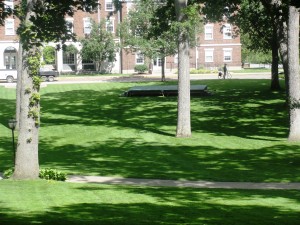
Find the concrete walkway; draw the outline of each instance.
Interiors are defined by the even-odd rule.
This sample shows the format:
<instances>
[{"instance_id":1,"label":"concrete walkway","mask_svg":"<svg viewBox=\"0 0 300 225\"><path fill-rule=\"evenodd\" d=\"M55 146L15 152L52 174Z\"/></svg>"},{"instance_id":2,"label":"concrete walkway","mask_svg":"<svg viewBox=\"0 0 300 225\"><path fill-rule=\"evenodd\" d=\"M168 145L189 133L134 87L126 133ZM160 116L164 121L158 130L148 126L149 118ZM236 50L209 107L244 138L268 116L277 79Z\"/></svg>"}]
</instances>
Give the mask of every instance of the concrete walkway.
<instances>
[{"instance_id":1,"label":"concrete walkway","mask_svg":"<svg viewBox=\"0 0 300 225\"><path fill-rule=\"evenodd\" d=\"M89 83L95 83L118 82L148 82L161 81L161 74L144 74L142 75L135 75L113 76L81 76L75 77L77 76L67 77L61 76L56 78L55 82L43 82L41 87L45 87L52 84L75 84L80 83L84 84ZM232 73L232 79L271 79L270 73L255 73L257 74L252 73L246 74L248 73ZM217 74L191 74L190 76L191 80L214 80L218 79ZM169 73L170 74L166 74L166 81L174 81L178 79L178 75ZM3 86L7 88L16 88L16 82L12 83L0 82L0 86Z\"/></svg>"},{"instance_id":2,"label":"concrete walkway","mask_svg":"<svg viewBox=\"0 0 300 225\"><path fill-rule=\"evenodd\" d=\"M264 183L242 182L223 182L201 181L186 181L170 180L148 179L121 178L117 177L90 176L74 175L69 175L67 181L67 182L80 183L91 183L104 184L125 185L148 186L174 187L184 187L199 188L222 189L262 189L285 190L300 190L300 183Z\"/></svg>"}]
</instances>

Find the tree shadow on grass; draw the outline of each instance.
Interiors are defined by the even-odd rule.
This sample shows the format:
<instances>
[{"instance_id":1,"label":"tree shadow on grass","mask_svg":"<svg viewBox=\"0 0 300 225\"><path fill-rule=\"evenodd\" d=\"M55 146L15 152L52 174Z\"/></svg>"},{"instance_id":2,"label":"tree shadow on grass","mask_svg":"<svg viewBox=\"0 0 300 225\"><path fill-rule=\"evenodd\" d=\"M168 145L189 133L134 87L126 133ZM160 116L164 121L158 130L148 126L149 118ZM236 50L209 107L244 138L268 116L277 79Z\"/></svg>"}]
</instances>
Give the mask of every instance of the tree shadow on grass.
<instances>
[{"instance_id":1,"label":"tree shadow on grass","mask_svg":"<svg viewBox=\"0 0 300 225\"><path fill-rule=\"evenodd\" d=\"M51 141L41 140L40 147L40 163L42 167L47 167L58 168L72 174L111 176L117 176L135 178L169 179L227 181L280 182L300 182L300 157L298 145L274 145L257 149L242 150L238 151L201 145L197 146L175 146L159 143L149 143L134 139L120 138L118 140L112 139L100 143L96 142L90 143L89 147L71 144L59 146L59 147L51 145Z\"/></svg>"},{"instance_id":2,"label":"tree shadow on grass","mask_svg":"<svg viewBox=\"0 0 300 225\"><path fill-rule=\"evenodd\" d=\"M46 88L42 98L42 130L61 125L65 126L74 124L81 125L78 129L85 127L107 127L122 131L116 139L108 137L101 142L93 141L84 145L75 143L57 145L57 141L66 138L47 133L40 141L40 161L42 166L57 167L70 172L84 174L109 175L118 175L126 177L137 177L150 178L231 181L299 181L299 162L298 145L275 144L269 147L255 147L243 150L236 148L225 149L199 143L197 146L180 144L173 144L174 140L169 139L165 142L153 140L147 142L140 138L126 137L127 129L134 129L137 134L145 131L170 138L175 130L177 98L122 98L118 96L124 88L139 84L115 84L111 87L110 85L81 85L79 91L69 86L62 91L53 93ZM282 93L275 93L267 91L268 87L264 81L253 81L244 83L232 80L228 83L222 81L216 85L211 82L210 86L219 88L215 95L205 98L192 98L192 120L194 132L212 134L216 136L233 136L250 139L274 140L284 138L287 130L285 125L286 113L283 100L280 100ZM0 143L7 146L7 140L1 139ZM8 106L4 112L12 110Z\"/></svg>"},{"instance_id":3,"label":"tree shadow on grass","mask_svg":"<svg viewBox=\"0 0 300 225\"><path fill-rule=\"evenodd\" d=\"M284 91L278 92L271 92L265 81L249 80L232 80L223 83L227 86L218 89L214 95L208 98L198 99L193 99L192 107L194 105L201 104L204 109L200 110L192 111L192 115L193 131L198 132L206 132L224 136L235 136L252 139L273 140L285 138L287 137L288 127L288 112L285 103Z\"/></svg>"},{"instance_id":4,"label":"tree shadow on grass","mask_svg":"<svg viewBox=\"0 0 300 225\"><path fill-rule=\"evenodd\" d=\"M62 93L47 93L43 95L43 112L45 115L42 119L42 123L46 126L65 124L99 125L103 126L121 128L131 128L174 137L177 118L177 97L159 97L127 98L118 96L124 88L121 84L119 88L111 89L109 91L105 89L75 90ZM211 133L217 135L228 135L246 138L263 138L272 137L270 140L277 138L285 138L287 134L288 121L287 118L287 111L284 107L284 98L281 93L270 92L266 86L266 82L262 81L251 81L243 82L249 85L247 86L239 81L230 81L233 85L219 88L213 96L200 98L192 98L192 126L193 132L200 132ZM202 81L204 84L209 81Z\"/></svg>"},{"instance_id":5,"label":"tree shadow on grass","mask_svg":"<svg viewBox=\"0 0 300 225\"><path fill-rule=\"evenodd\" d=\"M83 195L93 194L97 200L92 202L84 201L78 203L59 205L52 206L44 212L30 212L24 215L24 212L18 212L12 209L0 207L0 224L80 224L144 224L222 224L226 225L239 224L262 224L266 225L271 224L288 224L293 225L297 224L300 218L299 211L295 205L300 204L300 199L299 192L293 191L281 192L283 191L250 191L228 190L207 190L158 188L118 187L99 185L100 186L82 185L73 188L82 190ZM108 203L107 198L103 198L102 192L114 190L116 191L120 190L127 197L129 193L132 198L127 201L120 199L113 203ZM68 201L74 197L68 196ZM105 196L114 199L114 196ZM74 199L73 202L79 202Z\"/></svg>"}]
</instances>

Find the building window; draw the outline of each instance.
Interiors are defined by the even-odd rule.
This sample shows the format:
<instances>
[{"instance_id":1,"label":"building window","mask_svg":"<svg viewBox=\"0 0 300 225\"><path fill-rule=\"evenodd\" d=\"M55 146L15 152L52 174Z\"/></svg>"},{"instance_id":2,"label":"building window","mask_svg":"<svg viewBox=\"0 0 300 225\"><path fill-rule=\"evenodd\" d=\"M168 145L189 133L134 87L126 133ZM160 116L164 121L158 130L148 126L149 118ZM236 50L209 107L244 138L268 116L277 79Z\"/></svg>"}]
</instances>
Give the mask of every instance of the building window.
<instances>
[{"instance_id":1,"label":"building window","mask_svg":"<svg viewBox=\"0 0 300 225\"><path fill-rule=\"evenodd\" d=\"M177 64L178 64L178 60L179 62L178 58L178 54L175 54L174 57L174 63Z\"/></svg>"},{"instance_id":2,"label":"building window","mask_svg":"<svg viewBox=\"0 0 300 225\"><path fill-rule=\"evenodd\" d=\"M136 56L136 64L144 64L144 55L141 53L137 53Z\"/></svg>"},{"instance_id":3,"label":"building window","mask_svg":"<svg viewBox=\"0 0 300 225\"><path fill-rule=\"evenodd\" d=\"M153 62L153 65L159 67L163 66L162 65L162 59L160 58L155 58Z\"/></svg>"},{"instance_id":4,"label":"building window","mask_svg":"<svg viewBox=\"0 0 300 225\"><path fill-rule=\"evenodd\" d=\"M224 61L225 62L231 62L232 60L232 49L223 49Z\"/></svg>"},{"instance_id":5,"label":"building window","mask_svg":"<svg viewBox=\"0 0 300 225\"><path fill-rule=\"evenodd\" d=\"M72 18L66 18L66 20L67 28L70 33L73 33L74 31L74 23L73 25L74 19Z\"/></svg>"},{"instance_id":6,"label":"building window","mask_svg":"<svg viewBox=\"0 0 300 225\"><path fill-rule=\"evenodd\" d=\"M6 19L5 22L5 35L15 35L14 20L15 19Z\"/></svg>"},{"instance_id":7,"label":"building window","mask_svg":"<svg viewBox=\"0 0 300 225\"><path fill-rule=\"evenodd\" d=\"M114 7L113 2L112 0L105 0L105 11L114 11Z\"/></svg>"},{"instance_id":8,"label":"building window","mask_svg":"<svg viewBox=\"0 0 300 225\"><path fill-rule=\"evenodd\" d=\"M205 40L213 40L213 27L214 29L213 25L205 25Z\"/></svg>"},{"instance_id":9,"label":"building window","mask_svg":"<svg viewBox=\"0 0 300 225\"><path fill-rule=\"evenodd\" d=\"M63 64L75 64L75 54L73 53L64 53L63 56Z\"/></svg>"},{"instance_id":10,"label":"building window","mask_svg":"<svg viewBox=\"0 0 300 225\"><path fill-rule=\"evenodd\" d=\"M84 27L83 25L84 29L84 34L90 34L91 32L92 27L91 20L90 18L84 18L83 21Z\"/></svg>"},{"instance_id":11,"label":"building window","mask_svg":"<svg viewBox=\"0 0 300 225\"><path fill-rule=\"evenodd\" d=\"M92 60L84 59L82 61L82 65L84 70L95 70L95 65L93 61Z\"/></svg>"},{"instance_id":12,"label":"building window","mask_svg":"<svg viewBox=\"0 0 300 225\"><path fill-rule=\"evenodd\" d=\"M227 24L225 24L223 28L223 39L232 39L231 25Z\"/></svg>"},{"instance_id":13,"label":"building window","mask_svg":"<svg viewBox=\"0 0 300 225\"><path fill-rule=\"evenodd\" d=\"M106 22L106 31L113 33L114 33L114 20L112 19L108 20Z\"/></svg>"},{"instance_id":14,"label":"building window","mask_svg":"<svg viewBox=\"0 0 300 225\"><path fill-rule=\"evenodd\" d=\"M14 9L14 5L13 1L15 0L6 0L5 2L4 0L5 8L7 8Z\"/></svg>"},{"instance_id":15,"label":"building window","mask_svg":"<svg viewBox=\"0 0 300 225\"><path fill-rule=\"evenodd\" d=\"M205 49L205 62L214 62L214 49Z\"/></svg>"},{"instance_id":16,"label":"building window","mask_svg":"<svg viewBox=\"0 0 300 225\"><path fill-rule=\"evenodd\" d=\"M4 64L6 69L16 69L17 53L16 49L13 47L7 47L4 52Z\"/></svg>"}]
</instances>

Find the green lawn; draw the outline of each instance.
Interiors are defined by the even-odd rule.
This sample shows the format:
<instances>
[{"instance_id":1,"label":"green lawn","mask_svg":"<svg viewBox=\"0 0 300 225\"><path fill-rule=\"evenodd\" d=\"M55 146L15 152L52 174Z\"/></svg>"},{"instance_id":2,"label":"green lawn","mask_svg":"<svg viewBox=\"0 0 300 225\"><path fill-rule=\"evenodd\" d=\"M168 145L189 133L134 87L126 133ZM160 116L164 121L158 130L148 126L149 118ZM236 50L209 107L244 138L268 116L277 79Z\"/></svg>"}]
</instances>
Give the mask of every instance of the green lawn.
<instances>
[{"instance_id":1,"label":"green lawn","mask_svg":"<svg viewBox=\"0 0 300 225\"><path fill-rule=\"evenodd\" d=\"M36 181L24 182L0 181L0 224L11 224L15 225L26 224L59 224L63 225L68 224L88 225L93 224L135 225L152 224L190 224L201 225L205 224L226 225L240 224L265 225L277 224L292 225L299 224L300 214L300 191L274 191L220 190L216 189L212 190L201 189L179 188L135 187L87 184L74 184L59 182Z\"/></svg>"},{"instance_id":2,"label":"green lawn","mask_svg":"<svg viewBox=\"0 0 300 225\"><path fill-rule=\"evenodd\" d=\"M138 178L182 179L191 180L278 182L300 181L300 161L299 144L286 142L288 131L288 120L284 92L269 92L269 81L263 80L207 80L196 83L207 84L213 95L208 97L193 97L191 101L192 126L193 134L192 138L186 139L175 138L177 102L176 97L140 97L134 98L118 97L122 92L133 86L142 84L126 83L78 84L64 85L50 85L42 90L42 114L40 134L40 167L49 167L58 169L71 174L76 174L129 177ZM7 120L14 111L14 90L0 87L1 100L0 153L1 160L0 172L12 166L11 131L5 127ZM141 85L152 85L157 83L145 83Z\"/></svg>"},{"instance_id":3,"label":"green lawn","mask_svg":"<svg viewBox=\"0 0 300 225\"><path fill-rule=\"evenodd\" d=\"M191 101L192 124L193 136L188 139L175 139L177 105L175 97L140 97L134 98L118 97L122 92L135 85L152 85L161 83L118 83L51 85L42 89L42 117L40 133L40 166L54 168L72 174L116 176L138 178L153 178L189 180L280 182L300 182L300 161L299 144L286 142L288 121L284 92L269 92L270 80L232 80L211 80L195 82L195 84L207 84L213 95L206 97L193 97ZM49 181L19 181L1 180L0 185L0 224L147 224L255 224L298 224L300 217L300 191L231 190L176 188L140 187L87 184L77 184ZM0 171L12 167L11 131L6 127L7 121L14 113L15 97L15 90L0 87Z\"/></svg>"}]
</instances>

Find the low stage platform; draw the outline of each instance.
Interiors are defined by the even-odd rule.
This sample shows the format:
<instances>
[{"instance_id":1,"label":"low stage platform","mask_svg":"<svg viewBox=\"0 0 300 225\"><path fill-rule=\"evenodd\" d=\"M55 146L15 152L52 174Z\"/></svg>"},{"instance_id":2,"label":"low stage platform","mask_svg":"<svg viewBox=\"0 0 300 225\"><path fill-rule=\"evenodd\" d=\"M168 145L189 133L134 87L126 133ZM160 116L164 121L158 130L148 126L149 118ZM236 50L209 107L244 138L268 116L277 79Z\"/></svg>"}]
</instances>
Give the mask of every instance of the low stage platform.
<instances>
[{"instance_id":1,"label":"low stage platform","mask_svg":"<svg viewBox=\"0 0 300 225\"><path fill-rule=\"evenodd\" d=\"M123 96L129 97L136 96L177 96L178 94L178 86L176 85L161 85L157 86L136 86L129 89L128 91L124 92ZM210 94L207 91L207 85L191 85L190 90L191 96L206 96Z\"/></svg>"}]
</instances>

